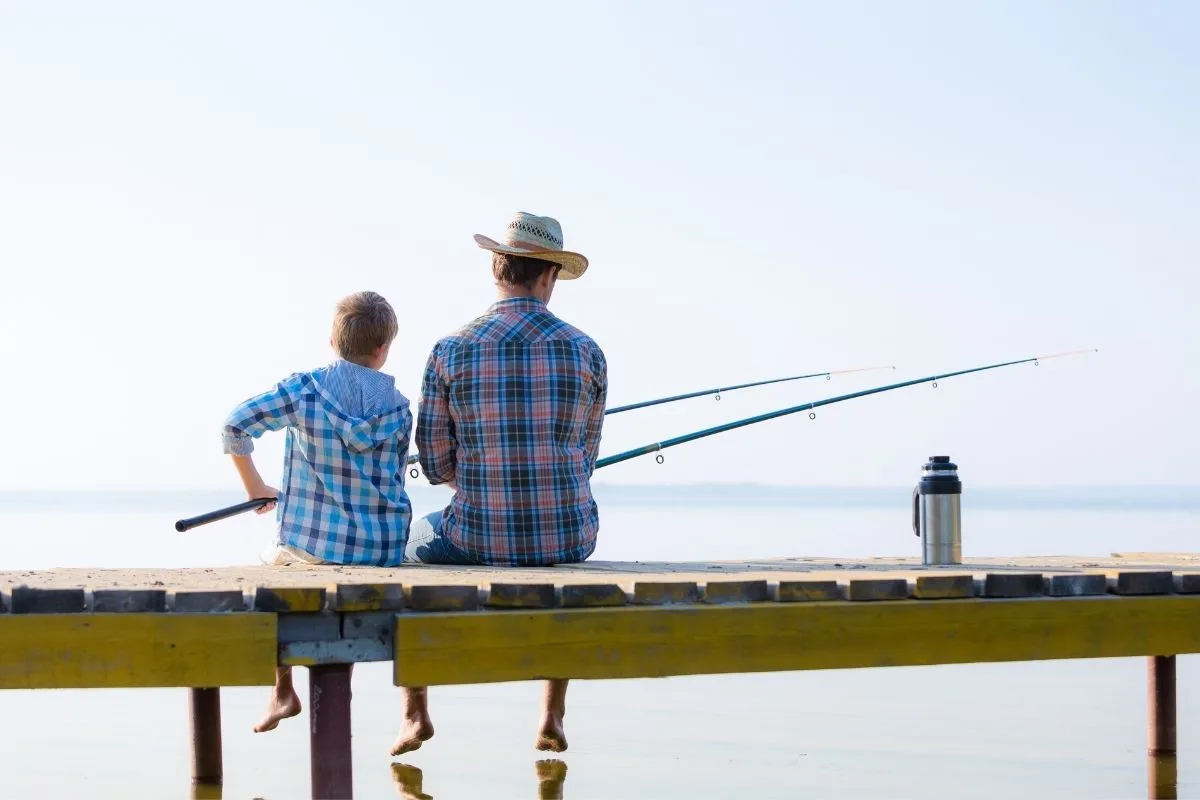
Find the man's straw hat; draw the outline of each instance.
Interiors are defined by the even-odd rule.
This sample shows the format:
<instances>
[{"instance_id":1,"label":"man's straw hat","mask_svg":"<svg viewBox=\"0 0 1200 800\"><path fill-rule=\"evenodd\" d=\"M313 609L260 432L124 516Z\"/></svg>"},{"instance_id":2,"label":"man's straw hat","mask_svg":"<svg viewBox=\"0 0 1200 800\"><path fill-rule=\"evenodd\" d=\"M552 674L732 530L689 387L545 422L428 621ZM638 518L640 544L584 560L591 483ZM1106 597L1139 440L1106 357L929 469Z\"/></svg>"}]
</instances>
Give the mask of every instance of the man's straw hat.
<instances>
[{"instance_id":1,"label":"man's straw hat","mask_svg":"<svg viewBox=\"0 0 1200 800\"><path fill-rule=\"evenodd\" d=\"M524 212L517 212L508 224L501 243L481 234L473 236L479 246L490 251L534 258L559 264L562 268L559 276L560 280L577 279L583 275L588 265L587 258L578 253L563 250L563 239L561 227L558 221L550 217L541 217Z\"/></svg>"}]
</instances>

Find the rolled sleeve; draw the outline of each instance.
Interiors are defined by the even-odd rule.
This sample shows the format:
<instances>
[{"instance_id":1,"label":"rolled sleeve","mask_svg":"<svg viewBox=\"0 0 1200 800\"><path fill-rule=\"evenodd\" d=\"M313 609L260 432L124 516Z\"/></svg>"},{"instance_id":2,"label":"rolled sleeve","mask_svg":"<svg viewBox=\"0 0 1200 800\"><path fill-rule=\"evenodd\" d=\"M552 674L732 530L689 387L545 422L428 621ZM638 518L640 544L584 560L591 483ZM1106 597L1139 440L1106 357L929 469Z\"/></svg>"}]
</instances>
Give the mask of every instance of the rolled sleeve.
<instances>
[{"instance_id":1,"label":"rolled sleeve","mask_svg":"<svg viewBox=\"0 0 1200 800\"><path fill-rule=\"evenodd\" d=\"M223 453L231 455L250 455L254 449L253 439L268 431L282 429L294 423L296 414L296 392L291 379L281 382L272 390L251 398L234 409L227 418L222 429Z\"/></svg>"},{"instance_id":2,"label":"rolled sleeve","mask_svg":"<svg viewBox=\"0 0 1200 800\"><path fill-rule=\"evenodd\" d=\"M441 346L439 345L430 353L422 380L421 397L415 434L415 438L419 454L419 461L429 483L435 485L454 481L456 474L456 444L454 424L449 405L449 387L443 372L441 360Z\"/></svg>"}]
</instances>

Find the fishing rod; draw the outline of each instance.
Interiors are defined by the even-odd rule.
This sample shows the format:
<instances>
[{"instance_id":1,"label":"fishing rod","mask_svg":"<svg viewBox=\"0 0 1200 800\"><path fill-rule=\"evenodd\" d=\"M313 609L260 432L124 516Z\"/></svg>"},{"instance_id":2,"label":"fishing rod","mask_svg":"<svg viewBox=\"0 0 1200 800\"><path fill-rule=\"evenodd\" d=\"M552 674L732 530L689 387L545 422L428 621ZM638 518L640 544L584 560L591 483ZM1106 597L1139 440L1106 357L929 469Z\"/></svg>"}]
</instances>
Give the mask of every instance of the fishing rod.
<instances>
[{"instance_id":1,"label":"fishing rod","mask_svg":"<svg viewBox=\"0 0 1200 800\"><path fill-rule=\"evenodd\" d=\"M1041 361L1099 351L1096 349L1084 349L1015 360L932 375L815 401L727 423L629 450L599 459L594 466L598 469L655 452L657 462L663 463L662 450L738 428L805 411L809 412L810 419L816 419L815 409L827 405L929 382L936 388L938 380L1032 362L1036 367ZM259 508L275 500L268 498L248 501L177 522L175 526L177 531L182 532L195 527ZM414 454L408 458L408 464L416 463L418 456Z\"/></svg>"},{"instance_id":2,"label":"fishing rod","mask_svg":"<svg viewBox=\"0 0 1200 800\"><path fill-rule=\"evenodd\" d=\"M715 400L719 401L722 393L748 388L813 378L824 377L828 380L834 375L889 369L895 369L894 365L879 366L822 372L763 380L735 385L718 387L634 403L605 410L605 416L632 410L713 394Z\"/></svg>"},{"instance_id":3,"label":"fishing rod","mask_svg":"<svg viewBox=\"0 0 1200 800\"><path fill-rule=\"evenodd\" d=\"M711 394L719 401L722 393L743 389L799 380L824 377L829 381L833 375L838 375L887 369L896 369L893 365L837 370L777 378L701 390L639 402L605 410L606 416L636 409L674 402ZM175 525L177 532L185 532L189 529L260 508L271 500L259 499L245 502L212 511L198 516L177 521ZM419 478L419 472L413 465L418 463L420 455L415 453L407 456L406 467L412 467L410 474L413 479Z\"/></svg>"},{"instance_id":4,"label":"fishing rod","mask_svg":"<svg viewBox=\"0 0 1200 800\"><path fill-rule=\"evenodd\" d=\"M663 463L662 450L735 429L793 414L808 411L810 419L816 419L815 408L848 400L929 382L936 388L939 380L974 373L1032 362L1036 366L1045 360L1099 351L1096 349L1086 349L1033 357L965 369L933 375L832 397L762 414L675 437L598 459L595 465L596 469L615 464L646 454L655 453L657 463Z\"/></svg>"},{"instance_id":5,"label":"fishing rod","mask_svg":"<svg viewBox=\"0 0 1200 800\"><path fill-rule=\"evenodd\" d=\"M845 369L770 379L734 385L717 387L633 403L604 410L605 416L712 394L715 400L720 401L722 392L728 392L743 389L813 378L825 377L829 381L833 375L838 375L887 369L895 369L895 365L885 365L862 368ZM412 454L408 458L405 466L410 466L418 462L419 454ZM415 479L418 475L415 469L409 473Z\"/></svg>"},{"instance_id":6,"label":"fishing rod","mask_svg":"<svg viewBox=\"0 0 1200 800\"><path fill-rule=\"evenodd\" d=\"M176 532L184 532L195 527L261 508L270 503L276 502L276 498L257 498L189 518L178 520L175 524Z\"/></svg>"}]
</instances>

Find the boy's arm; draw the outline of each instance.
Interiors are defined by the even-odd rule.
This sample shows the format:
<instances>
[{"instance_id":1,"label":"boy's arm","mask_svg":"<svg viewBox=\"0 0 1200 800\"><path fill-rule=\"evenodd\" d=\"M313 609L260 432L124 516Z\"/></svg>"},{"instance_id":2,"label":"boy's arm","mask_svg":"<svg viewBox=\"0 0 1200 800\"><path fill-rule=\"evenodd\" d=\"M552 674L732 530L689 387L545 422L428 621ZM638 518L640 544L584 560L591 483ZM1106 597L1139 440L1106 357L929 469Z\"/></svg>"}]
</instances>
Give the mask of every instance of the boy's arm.
<instances>
[{"instance_id":1,"label":"boy's arm","mask_svg":"<svg viewBox=\"0 0 1200 800\"><path fill-rule=\"evenodd\" d=\"M239 405L227 418L222 431L223 451L232 457L249 499L278 497L278 490L267 485L258 472L251 455L254 449L253 439L270 430L278 430L293 424L296 418L295 394L287 382L281 382L272 390L252 398ZM257 513L264 513L275 507L273 502L258 509Z\"/></svg>"},{"instance_id":2,"label":"boy's arm","mask_svg":"<svg viewBox=\"0 0 1200 800\"><path fill-rule=\"evenodd\" d=\"M452 489L456 474L456 451L455 428L449 407L449 388L441 373L439 353L440 346L435 346L428 359L422 381L421 398L415 435L421 466L430 485L450 484Z\"/></svg>"},{"instance_id":3,"label":"boy's arm","mask_svg":"<svg viewBox=\"0 0 1200 800\"><path fill-rule=\"evenodd\" d=\"M589 476L593 473L598 456L605 410L606 406L607 384L607 367L605 357L599 347L595 346L592 352L590 364L594 386L593 404L590 410L585 433L585 451L588 455L589 461Z\"/></svg>"}]
</instances>

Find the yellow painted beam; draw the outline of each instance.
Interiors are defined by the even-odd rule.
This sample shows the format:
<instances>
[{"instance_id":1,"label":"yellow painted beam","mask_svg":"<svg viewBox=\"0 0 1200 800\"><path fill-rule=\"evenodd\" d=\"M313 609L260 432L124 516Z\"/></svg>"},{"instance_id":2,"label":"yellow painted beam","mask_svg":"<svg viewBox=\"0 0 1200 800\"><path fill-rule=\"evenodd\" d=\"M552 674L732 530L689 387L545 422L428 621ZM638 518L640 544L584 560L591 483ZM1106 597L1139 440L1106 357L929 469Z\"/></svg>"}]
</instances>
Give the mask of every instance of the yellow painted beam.
<instances>
[{"instance_id":1,"label":"yellow painted beam","mask_svg":"<svg viewBox=\"0 0 1200 800\"><path fill-rule=\"evenodd\" d=\"M553 678L617 679L680 675L1130 656L1200 652L1200 596L1112 597L808 603L762 603L738 606L634 607L531 611L401 614L395 619L394 683L405 686L481 683Z\"/></svg>"},{"instance_id":2,"label":"yellow painted beam","mask_svg":"<svg viewBox=\"0 0 1200 800\"><path fill-rule=\"evenodd\" d=\"M206 614L166 613L0 614L0 689L159 687L204 687L272 684L277 658L276 615L261 613Z\"/></svg>"}]
</instances>

